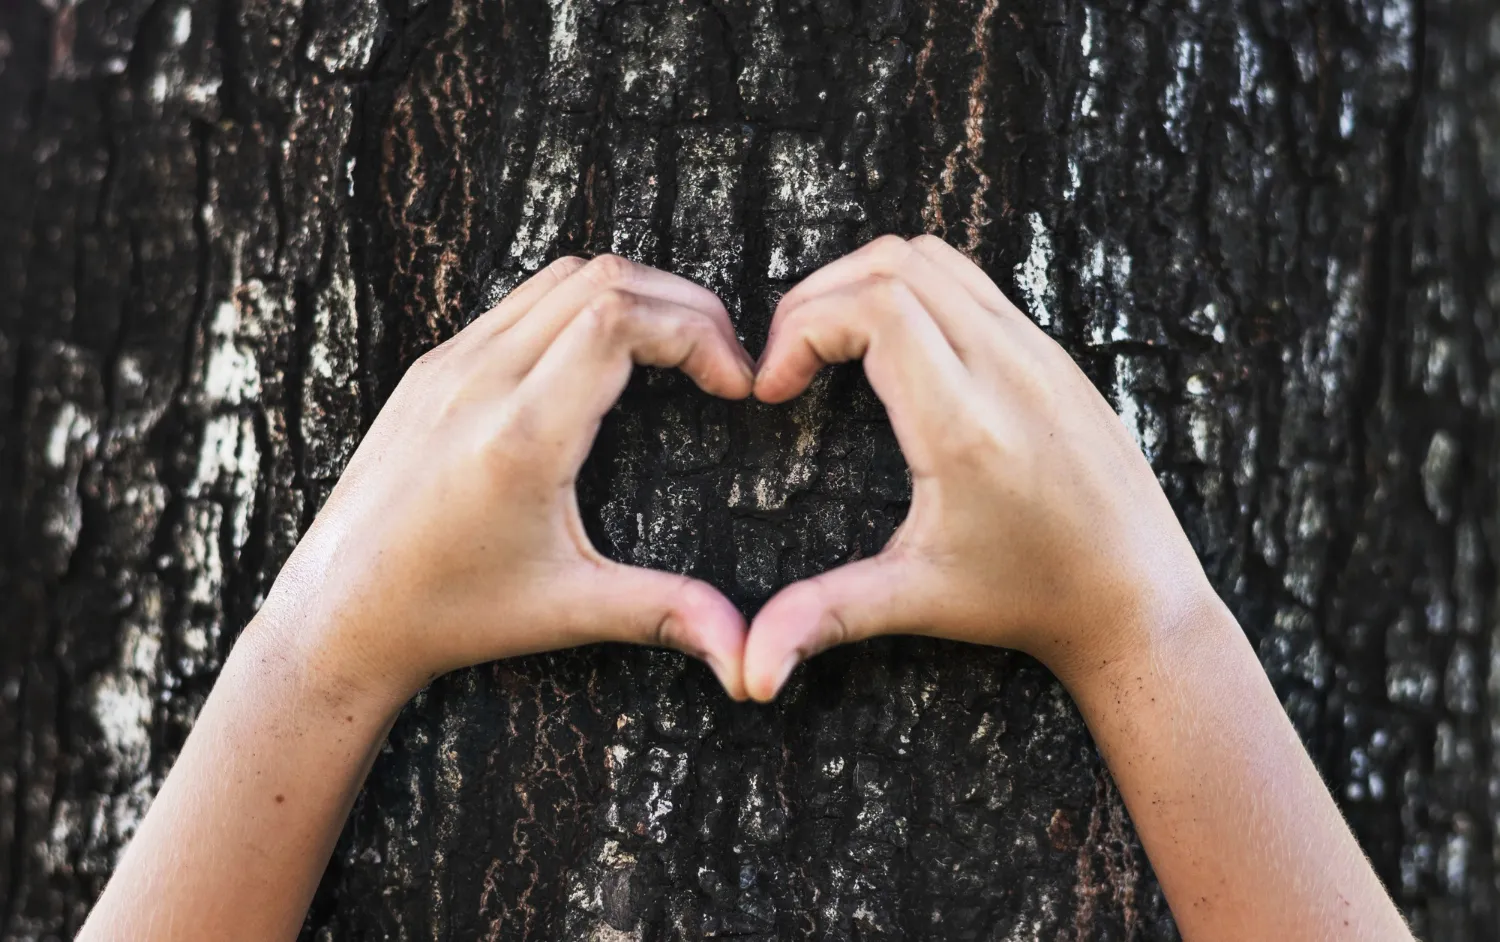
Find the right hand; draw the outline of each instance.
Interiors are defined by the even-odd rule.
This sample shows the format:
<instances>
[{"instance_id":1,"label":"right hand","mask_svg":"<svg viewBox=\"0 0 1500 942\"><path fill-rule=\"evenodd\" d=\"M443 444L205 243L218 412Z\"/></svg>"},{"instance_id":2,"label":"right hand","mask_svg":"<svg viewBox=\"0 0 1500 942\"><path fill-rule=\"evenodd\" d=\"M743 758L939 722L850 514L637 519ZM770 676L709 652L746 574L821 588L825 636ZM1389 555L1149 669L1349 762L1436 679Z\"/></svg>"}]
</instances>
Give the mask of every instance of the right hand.
<instances>
[{"instance_id":1,"label":"right hand","mask_svg":"<svg viewBox=\"0 0 1500 942\"><path fill-rule=\"evenodd\" d=\"M823 365L862 358L869 381L884 403L912 474L913 497L907 518L881 553L785 588L754 619L745 648L745 686L756 700L773 698L797 663L835 644L891 633L919 634L1015 648L1041 659L1067 684L1081 683L1128 645L1148 643L1155 632L1169 631L1199 605L1218 602L1153 472L1123 424L1065 351L1025 317L972 261L937 238L885 236L814 273L782 298L755 381L755 396L772 404L795 398Z\"/></svg>"}]
</instances>

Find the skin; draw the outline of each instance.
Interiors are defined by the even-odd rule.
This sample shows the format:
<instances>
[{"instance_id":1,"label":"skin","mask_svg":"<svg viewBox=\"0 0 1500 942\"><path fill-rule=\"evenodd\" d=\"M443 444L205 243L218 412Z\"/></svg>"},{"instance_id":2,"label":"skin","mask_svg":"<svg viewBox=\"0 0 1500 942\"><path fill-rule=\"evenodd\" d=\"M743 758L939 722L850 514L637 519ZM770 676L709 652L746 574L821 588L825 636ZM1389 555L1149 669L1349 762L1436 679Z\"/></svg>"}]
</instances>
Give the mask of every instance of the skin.
<instances>
[{"instance_id":1,"label":"skin","mask_svg":"<svg viewBox=\"0 0 1500 942\"><path fill-rule=\"evenodd\" d=\"M609 562L590 545L578 511L574 481L601 421L627 382L633 363L681 368L709 393L739 399L751 393L752 368L718 299L697 284L607 256L587 263L566 257L532 278L450 341L423 357L403 378L252 622L241 635L174 766L79 937L86 940L294 939L356 793L401 705L436 675L471 663L607 640L669 645L705 659L733 697L742 697L743 617L718 591L698 581Z\"/></svg>"},{"instance_id":2,"label":"skin","mask_svg":"<svg viewBox=\"0 0 1500 942\"><path fill-rule=\"evenodd\" d=\"M975 264L940 240L925 236L909 241L887 236L815 273L781 299L758 371L754 395L771 403L798 396L822 365L859 359L887 411L911 470L914 498L907 518L882 553L784 589L767 603L751 626L743 662L747 690L759 701L773 697L797 662L829 646L888 633L920 634L1021 649L1047 664L1075 698L1112 772L1185 940L1408 940L1412 937L1361 851L1292 728L1244 634L1213 590L1148 464L1116 415L1064 351L1015 308Z\"/></svg>"},{"instance_id":3,"label":"skin","mask_svg":"<svg viewBox=\"0 0 1500 942\"><path fill-rule=\"evenodd\" d=\"M415 366L402 382L227 663L183 751L85 927L80 939L293 939L352 802L400 706L437 673L486 660L610 639L670 645L708 661L732 697L772 700L798 663L833 645L891 633L914 633L1026 650L1050 667L1078 702L1126 802L1185 939L1407 940L1411 938L1297 739L1241 629L1213 592L1150 468L1119 420L1063 350L1020 314L978 267L939 239L885 237L815 273L781 300L763 358L754 374L718 299L686 281L613 258L560 260ZM604 416L636 363L680 367L710 394L782 402L800 394L823 365L858 359L886 407L913 474L909 516L882 553L785 588L762 609L748 631L735 607L705 583L608 562L586 540L576 504L575 477Z\"/></svg>"}]
</instances>

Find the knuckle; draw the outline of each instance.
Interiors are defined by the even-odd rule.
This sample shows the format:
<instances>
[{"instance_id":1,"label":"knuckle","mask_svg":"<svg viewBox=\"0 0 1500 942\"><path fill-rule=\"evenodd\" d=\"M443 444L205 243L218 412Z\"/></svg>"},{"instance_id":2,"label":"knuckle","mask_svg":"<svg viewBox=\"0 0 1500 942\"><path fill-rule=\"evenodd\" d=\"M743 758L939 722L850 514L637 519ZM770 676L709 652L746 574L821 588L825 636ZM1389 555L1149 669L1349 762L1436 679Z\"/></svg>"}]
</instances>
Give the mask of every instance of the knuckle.
<instances>
[{"instance_id":1,"label":"knuckle","mask_svg":"<svg viewBox=\"0 0 1500 942\"><path fill-rule=\"evenodd\" d=\"M707 317L694 315L693 316L673 317L665 319L662 325L663 332L669 339L685 339L694 341L694 343L711 341L717 338L718 332L712 322Z\"/></svg>"},{"instance_id":2,"label":"knuckle","mask_svg":"<svg viewBox=\"0 0 1500 942\"><path fill-rule=\"evenodd\" d=\"M807 582L808 598L821 608L818 626L795 650L799 660L806 660L821 653L848 643L856 637L851 627L848 615L830 590L831 585L826 576L821 576Z\"/></svg>"},{"instance_id":3,"label":"knuckle","mask_svg":"<svg viewBox=\"0 0 1500 942\"><path fill-rule=\"evenodd\" d=\"M853 637L847 618L838 606L827 609L827 626L818 641L820 651L842 646L850 642Z\"/></svg>"},{"instance_id":4,"label":"knuckle","mask_svg":"<svg viewBox=\"0 0 1500 942\"><path fill-rule=\"evenodd\" d=\"M982 468L992 466L994 462L1005 457L1008 450L1000 434L987 423L976 420L947 423L943 433L943 449L954 462L967 468Z\"/></svg>"},{"instance_id":5,"label":"knuckle","mask_svg":"<svg viewBox=\"0 0 1500 942\"><path fill-rule=\"evenodd\" d=\"M894 273L900 270L902 265L910 258L914 250L909 242L897 235L889 234L878 237L872 243L872 268L878 272Z\"/></svg>"},{"instance_id":6,"label":"knuckle","mask_svg":"<svg viewBox=\"0 0 1500 942\"><path fill-rule=\"evenodd\" d=\"M596 296L583 314L586 329L592 334L610 340L618 338L626 331L636 306L636 300L630 293L616 289L607 289Z\"/></svg>"},{"instance_id":7,"label":"knuckle","mask_svg":"<svg viewBox=\"0 0 1500 942\"><path fill-rule=\"evenodd\" d=\"M663 595L663 609L645 640L647 644L686 651L691 654L700 654L689 645L680 613L681 606L694 590L692 579L679 575L674 578Z\"/></svg>"},{"instance_id":8,"label":"knuckle","mask_svg":"<svg viewBox=\"0 0 1500 942\"><path fill-rule=\"evenodd\" d=\"M675 647L672 612L668 611L662 614L646 639L646 643L652 646L666 648Z\"/></svg>"},{"instance_id":9,"label":"knuckle","mask_svg":"<svg viewBox=\"0 0 1500 942\"><path fill-rule=\"evenodd\" d=\"M615 285L627 283L633 278L636 270L636 264L620 256L606 253L593 258L582 267L582 272L597 283L603 285Z\"/></svg>"},{"instance_id":10,"label":"knuckle","mask_svg":"<svg viewBox=\"0 0 1500 942\"><path fill-rule=\"evenodd\" d=\"M945 241L937 236L930 233L923 233L910 240L909 247L919 251L931 251L949 248Z\"/></svg>"},{"instance_id":11,"label":"knuckle","mask_svg":"<svg viewBox=\"0 0 1500 942\"><path fill-rule=\"evenodd\" d=\"M478 448L486 466L493 475L506 480L534 480L542 478L538 470L545 461L549 451L543 448L535 414L526 407L511 402L495 419L478 441Z\"/></svg>"},{"instance_id":12,"label":"knuckle","mask_svg":"<svg viewBox=\"0 0 1500 942\"><path fill-rule=\"evenodd\" d=\"M890 273L878 272L868 277L865 292L872 311L885 317L900 316L911 296L909 290L900 278Z\"/></svg>"}]
</instances>

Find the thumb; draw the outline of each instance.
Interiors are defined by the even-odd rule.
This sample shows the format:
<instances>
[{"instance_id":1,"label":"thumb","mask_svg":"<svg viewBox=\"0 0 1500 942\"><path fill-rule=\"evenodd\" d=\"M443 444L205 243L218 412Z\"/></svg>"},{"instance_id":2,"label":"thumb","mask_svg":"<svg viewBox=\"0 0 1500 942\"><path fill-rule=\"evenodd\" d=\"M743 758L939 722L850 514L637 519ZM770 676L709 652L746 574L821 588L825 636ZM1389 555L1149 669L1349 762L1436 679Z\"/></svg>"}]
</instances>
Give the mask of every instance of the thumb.
<instances>
[{"instance_id":1,"label":"thumb","mask_svg":"<svg viewBox=\"0 0 1500 942\"><path fill-rule=\"evenodd\" d=\"M681 575L608 562L579 589L584 598L575 598L574 610L584 612L592 623L581 626L592 640L625 642L673 648L700 659L710 666L732 699L745 700L742 663L745 635L745 619L733 603L710 585Z\"/></svg>"},{"instance_id":2,"label":"thumb","mask_svg":"<svg viewBox=\"0 0 1500 942\"><path fill-rule=\"evenodd\" d=\"M858 561L784 588L766 604L753 620L744 648L744 689L750 697L763 703L774 699L797 664L828 648L885 634L916 630L928 620L921 617L920 588L911 564L884 554Z\"/></svg>"}]
</instances>

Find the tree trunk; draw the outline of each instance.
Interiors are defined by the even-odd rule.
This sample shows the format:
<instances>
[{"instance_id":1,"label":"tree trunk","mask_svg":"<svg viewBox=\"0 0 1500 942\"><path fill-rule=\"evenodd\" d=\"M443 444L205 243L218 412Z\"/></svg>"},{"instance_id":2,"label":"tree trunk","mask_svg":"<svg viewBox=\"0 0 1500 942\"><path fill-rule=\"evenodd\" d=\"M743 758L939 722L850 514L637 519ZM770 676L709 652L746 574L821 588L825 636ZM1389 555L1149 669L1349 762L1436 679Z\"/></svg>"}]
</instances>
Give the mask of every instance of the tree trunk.
<instances>
[{"instance_id":1,"label":"tree trunk","mask_svg":"<svg viewBox=\"0 0 1500 942\"><path fill-rule=\"evenodd\" d=\"M650 0L9 0L0 11L0 519L0 939L56 939L75 932L181 745L225 655L404 367L555 255L613 251L681 273L722 293L752 354L763 342L773 301L802 275L882 232L935 231L966 250L1099 382L1137 436L1379 873L1424 939L1500 939L1500 452L1500 14L1488 0ZM1021 655L918 640L883 640L817 657L773 707L730 704L707 670L671 652L609 646L486 665L438 680L403 713L359 801L307 920L306 939L1171 939L1177 934L1125 812L1076 710L1048 672ZM607 555L707 578L751 612L783 584L877 550L903 517L910 486L888 423L856 367L843 367L786 408L711 401L676 375L643 370L606 424L579 487L585 520Z\"/></svg>"}]
</instances>

